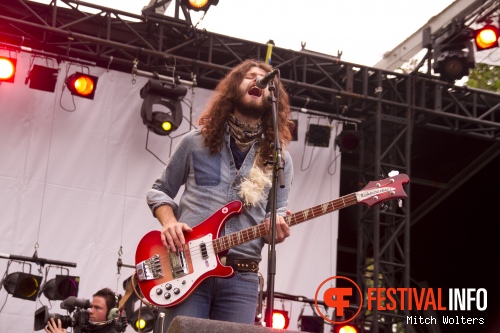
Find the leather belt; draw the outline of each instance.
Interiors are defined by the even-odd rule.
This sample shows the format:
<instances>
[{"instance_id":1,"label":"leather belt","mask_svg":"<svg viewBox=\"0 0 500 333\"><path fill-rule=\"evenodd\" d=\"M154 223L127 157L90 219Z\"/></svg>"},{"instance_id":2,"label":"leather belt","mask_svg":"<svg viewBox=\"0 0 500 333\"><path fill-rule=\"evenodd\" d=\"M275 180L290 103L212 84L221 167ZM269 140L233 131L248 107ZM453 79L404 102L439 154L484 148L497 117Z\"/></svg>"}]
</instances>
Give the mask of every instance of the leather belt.
<instances>
[{"instance_id":1,"label":"leather belt","mask_svg":"<svg viewBox=\"0 0 500 333\"><path fill-rule=\"evenodd\" d=\"M257 272L259 268L259 263L255 261L247 259L238 259L225 257L221 257L220 260L222 264L228 266L232 267L235 271L242 272Z\"/></svg>"}]
</instances>

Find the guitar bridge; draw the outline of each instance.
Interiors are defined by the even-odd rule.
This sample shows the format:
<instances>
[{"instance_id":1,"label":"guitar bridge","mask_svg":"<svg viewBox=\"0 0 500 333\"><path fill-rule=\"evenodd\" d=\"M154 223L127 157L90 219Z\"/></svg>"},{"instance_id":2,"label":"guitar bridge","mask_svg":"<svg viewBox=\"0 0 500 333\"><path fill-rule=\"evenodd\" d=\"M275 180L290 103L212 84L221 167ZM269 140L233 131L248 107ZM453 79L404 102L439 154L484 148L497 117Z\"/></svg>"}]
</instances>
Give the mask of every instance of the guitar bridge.
<instances>
[{"instance_id":1,"label":"guitar bridge","mask_svg":"<svg viewBox=\"0 0 500 333\"><path fill-rule=\"evenodd\" d=\"M187 275L189 271L188 264L187 262L185 253L183 249L178 248L176 252L169 252L170 267L172 268L172 275L174 279Z\"/></svg>"},{"instance_id":2,"label":"guitar bridge","mask_svg":"<svg viewBox=\"0 0 500 333\"><path fill-rule=\"evenodd\" d=\"M136 270L139 281L151 280L156 279L163 277L162 266L161 268L160 258L158 254L156 254L151 257L143 261L136 265Z\"/></svg>"}]
</instances>

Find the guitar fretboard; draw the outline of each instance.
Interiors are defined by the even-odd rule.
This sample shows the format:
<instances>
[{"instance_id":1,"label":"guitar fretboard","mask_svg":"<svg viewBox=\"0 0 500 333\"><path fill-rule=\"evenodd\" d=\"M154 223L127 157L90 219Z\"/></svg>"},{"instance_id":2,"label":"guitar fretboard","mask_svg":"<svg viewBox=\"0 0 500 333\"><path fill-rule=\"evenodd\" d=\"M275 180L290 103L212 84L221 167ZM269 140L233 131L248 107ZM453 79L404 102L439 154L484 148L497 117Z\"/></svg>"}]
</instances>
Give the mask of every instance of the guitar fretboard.
<instances>
[{"instance_id":1,"label":"guitar fretboard","mask_svg":"<svg viewBox=\"0 0 500 333\"><path fill-rule=\"evenodd\" d=\"M289 226L293 226L314 218L327 214L352 205L358 203L355 193L353 193L333 200L284 217L285 221ZM264 222L260 224L219 238L213 241L213 245L215 253L220 253L238 245L242 244L263 236L267 233Z\"/></svg>"}]
</instances>

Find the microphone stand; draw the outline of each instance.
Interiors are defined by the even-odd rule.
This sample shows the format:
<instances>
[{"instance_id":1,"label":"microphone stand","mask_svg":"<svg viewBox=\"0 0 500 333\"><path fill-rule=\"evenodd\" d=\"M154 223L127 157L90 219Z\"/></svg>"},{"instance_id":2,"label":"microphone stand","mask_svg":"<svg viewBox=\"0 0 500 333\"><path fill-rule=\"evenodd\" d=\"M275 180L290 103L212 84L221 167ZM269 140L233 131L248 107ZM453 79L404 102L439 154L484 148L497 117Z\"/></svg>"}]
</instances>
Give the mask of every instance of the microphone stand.
<instances>
[{"instance_id":1,"label":"microphone stand","mask_svg":"<svg viewBox=\"0 0 500 333\"><path fill-rule=\"evenodd\" d=\"M276 249L275 251L276 242L275 238L276 232L276 218L277 210L276 205L277 183L279 182L281 188L285 187L283 171L284 169L282 155L282 151L279 138L278 128L278 120L276 102L274 81L272 79L269 84L270 98L272 105L274 132L274 153L272 157L273 171L272 178L270 219L271 233L268 256L268 271L267 296L265 322L267 327L272 327L272 317L274 302L274 290L276 270Z\"/></svg>"}]
</instances>

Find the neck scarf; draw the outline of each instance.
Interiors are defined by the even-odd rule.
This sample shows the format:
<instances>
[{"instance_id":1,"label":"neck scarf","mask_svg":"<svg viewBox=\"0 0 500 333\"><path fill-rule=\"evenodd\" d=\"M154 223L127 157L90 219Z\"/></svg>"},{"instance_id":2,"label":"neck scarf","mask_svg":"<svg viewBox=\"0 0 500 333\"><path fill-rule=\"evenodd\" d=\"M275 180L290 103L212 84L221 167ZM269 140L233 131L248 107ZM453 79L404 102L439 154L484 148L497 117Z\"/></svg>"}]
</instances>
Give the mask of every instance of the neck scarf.
<instances>
[{"instance_id":1,"label":"neck scarf","mask_svg":"<svg viewBox=\"0 0 500 333\"><path fill-rule=\"evenodd\" d=\"M233 114L230 114L228 118L229 131L231 136L235 139L236 146L243 152L248 151L251 146L257 141L259 140L263 132L262 121L254 125L250 125L242 122L236 118Z\"/></svg>"}]
</instances>

